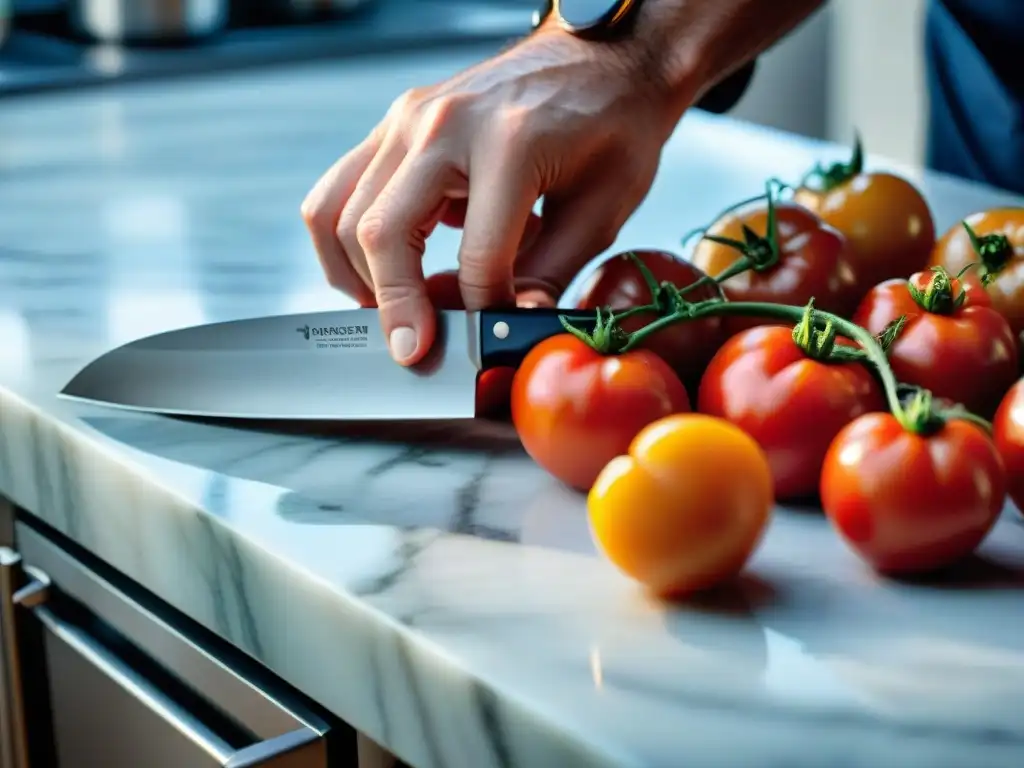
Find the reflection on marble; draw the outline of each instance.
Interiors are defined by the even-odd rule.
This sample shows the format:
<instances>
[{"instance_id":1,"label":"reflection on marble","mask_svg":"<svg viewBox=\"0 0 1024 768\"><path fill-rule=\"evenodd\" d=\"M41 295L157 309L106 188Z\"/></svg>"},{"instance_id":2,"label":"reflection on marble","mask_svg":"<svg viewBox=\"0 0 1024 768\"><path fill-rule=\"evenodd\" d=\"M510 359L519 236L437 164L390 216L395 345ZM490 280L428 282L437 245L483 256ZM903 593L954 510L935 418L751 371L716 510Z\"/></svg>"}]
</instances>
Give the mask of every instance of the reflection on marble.
<instances>
[{"instance_id":1,"label":"reflection on marble","mask_svg":"<svg viewBox=\"0 0 1024 768\"><path fill-rule=\"evenodd\" d=\"M441 77L483 54L419 56L368 65L362 62L5 102L0 128L0 491L239 647L409 762L425 768L624 766L1016 766L1024 763L1024 632L1024 527L1009 509L977 561L944 584L893 584L874 578L839 542L816 512L780 509L763 546L738 587L673 610L650 602L594 554L581 498L550 480L523 455L508 427L486 424L387 425L355 434L326 426L312 433L264 425L208 424L83 408L56 400L55 393L81 365L113 344L163 328L235 317L346 307L346 301L324 287L296 211L308 186L337 154L363 136L401 89ZM688 117L670 144L655 189L622 233L621 246L673 247L679 235L737 198L757 192L766 175L793 177L812 161L844 151L696 115ZM923 179L941 228L977 208L1012 198L931 175ZM450 265L457 233L442 230L429 244L428 270Z\"/></svg>"}]
</instances>

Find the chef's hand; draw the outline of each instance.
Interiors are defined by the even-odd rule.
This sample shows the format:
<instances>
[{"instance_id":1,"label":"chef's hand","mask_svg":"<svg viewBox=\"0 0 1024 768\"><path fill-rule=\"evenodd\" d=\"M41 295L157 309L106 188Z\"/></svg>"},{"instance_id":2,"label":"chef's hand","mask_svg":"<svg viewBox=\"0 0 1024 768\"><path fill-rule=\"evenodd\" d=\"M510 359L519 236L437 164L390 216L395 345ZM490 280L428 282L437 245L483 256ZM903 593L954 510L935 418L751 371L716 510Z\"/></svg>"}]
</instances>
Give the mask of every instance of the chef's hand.
<instances>
[{"instance_id":1,"label":"chef's hand","mask_svg":"<svg viewBox=\"0 0 1024 768\"><path fill-rule=\"evenodd\" d=\"M645 0L628 38L611 43L585 42L561 30L553 17L537 32L504 53L432 87L412 90L398 99L369 137L332 167L305 199L303 213L329 282L366 305L375 300L396 361L413 364L427 352L435 335L435 317L425 291L422 267L425 240L440 221L464 228L458 259L461 291L468 310L513 302L515 285L538 287L553 301L586 262L613 243L619 230L650 189L663 146L683 112L717 82L757 54L821 4L821 0ZM532 216L533 205L544 196L540 220Z\"/></svg>"},{"instance_id":2,"label":"chef's hand","mask_svg":"<svg viewBox=\"0 0 1024 768\"><path fill-rule=\"evenodd\" d=\"M439 222L464 228L458 256L460 287L467 309L513 303L515 289L540 289L552 304L585 263L608 247L651 186L662 148L676 121L660 82L626 51L583 42L557 29L540 32L502 54L434 86L410 91L397 100L369 137L330 168L304 201L302 211L329 282L365 305L375 300L396 361L413 364L429 349L435 334L435 315L425 292L422 262L425 240ZM542 216L538 219L531 210L543 194Z\"/></svg>"}]
</instances>

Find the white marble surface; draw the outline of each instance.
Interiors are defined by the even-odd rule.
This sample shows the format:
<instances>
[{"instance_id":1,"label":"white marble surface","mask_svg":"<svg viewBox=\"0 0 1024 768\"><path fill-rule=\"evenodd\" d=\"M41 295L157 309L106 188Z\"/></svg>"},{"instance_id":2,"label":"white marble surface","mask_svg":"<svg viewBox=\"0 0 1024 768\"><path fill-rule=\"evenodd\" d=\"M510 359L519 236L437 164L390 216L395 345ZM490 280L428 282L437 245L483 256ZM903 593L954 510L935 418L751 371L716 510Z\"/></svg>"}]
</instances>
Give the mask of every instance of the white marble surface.
<instances>
[{"instance_id":1,"label":"white marble surface","mask_svg":"<svg viewBox=\"0 0 1024 768\"><path fill-rule=\"evenodd\" d=\"M503 428L435 426L365 439L339 434L273 433L86 409L58 401L54 394L79 366L111 346L157 330L251 315L336 308L347 303L325 289L297 212L306 189L337 155L361 137L400 89L440 77L483 53L471 51L457 57L414 57L60 96L5 101L0 110L0 491L253 656L405 759L424 768L620 766L835 766L951 768L1024 765L1024 525L1009 510L983 549L984 558L947 585L895 585L873 577L838 541L815 512L780 510L740 589L705 603L670 610L652 603L596 556L587 534L582 501L535 469ZM757 193L766 175L796 176L823 148L724 121L692 116L671 141L654 192L622 233L620 246L673 246L678 235L738 197ZM930 177L924 181L941 227L999 197L985 190ZM429 246L431 267L450 264L456 235L442 232Z\"/></svg>"}]
</instances>

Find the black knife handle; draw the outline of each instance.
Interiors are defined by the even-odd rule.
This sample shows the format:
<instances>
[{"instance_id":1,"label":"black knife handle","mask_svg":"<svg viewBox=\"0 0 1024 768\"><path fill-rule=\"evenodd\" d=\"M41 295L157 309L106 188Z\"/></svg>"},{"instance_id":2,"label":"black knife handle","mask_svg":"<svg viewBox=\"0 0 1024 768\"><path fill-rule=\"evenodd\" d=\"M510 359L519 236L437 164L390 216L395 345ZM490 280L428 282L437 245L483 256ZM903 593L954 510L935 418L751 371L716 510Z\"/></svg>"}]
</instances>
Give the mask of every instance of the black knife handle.
<instances>
[{"instance_id":1,"label":"black knife handle","mask_svg":"<svg viewBox=\"0 0 1024 768\"><path fill-rule=\"evenodd\" d=\"M538 308L520 308L503 310L488 310L480 312L481 352L481 362L483 370L499 367L517 367L533 347L548 338L566 332L560 320L563 315L575 326L588 332L592 331L596 323L596 313L584 310Z\"/></svg>"}]
</instances>

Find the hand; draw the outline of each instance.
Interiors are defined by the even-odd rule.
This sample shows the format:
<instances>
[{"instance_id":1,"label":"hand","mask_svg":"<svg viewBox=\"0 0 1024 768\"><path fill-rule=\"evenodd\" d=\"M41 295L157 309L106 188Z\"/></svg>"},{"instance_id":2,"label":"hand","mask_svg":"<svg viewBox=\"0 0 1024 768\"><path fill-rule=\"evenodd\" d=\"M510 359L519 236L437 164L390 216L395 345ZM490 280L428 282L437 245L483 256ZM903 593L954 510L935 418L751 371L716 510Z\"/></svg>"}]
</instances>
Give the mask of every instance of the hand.
<instances>
[{"instance_id":1,"label":"hand","mask_svg":"<svg viewBox=\"0 0 1024 768\"><path fill-rule=\"evenodd\" d=\"M435 316L424 286L422 259L426 239L439 223L464 227L459 253L459 283L465 305L470 310L513 303L515 288L540 288L554 301L586 262L609 246L651 186L662 148L679 116L660 79L626 48L587 43L552 27L540 31L502 54L434 86L410 91L397 100L371 135L329 169L303 202L302 210L328 281L366 306L376 301L394 359L403 364L416 363L429 349L435 335ZM543 195L541 217L533 215L533 207Z\"/></svg>"}]
</instances>

